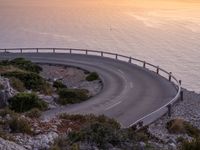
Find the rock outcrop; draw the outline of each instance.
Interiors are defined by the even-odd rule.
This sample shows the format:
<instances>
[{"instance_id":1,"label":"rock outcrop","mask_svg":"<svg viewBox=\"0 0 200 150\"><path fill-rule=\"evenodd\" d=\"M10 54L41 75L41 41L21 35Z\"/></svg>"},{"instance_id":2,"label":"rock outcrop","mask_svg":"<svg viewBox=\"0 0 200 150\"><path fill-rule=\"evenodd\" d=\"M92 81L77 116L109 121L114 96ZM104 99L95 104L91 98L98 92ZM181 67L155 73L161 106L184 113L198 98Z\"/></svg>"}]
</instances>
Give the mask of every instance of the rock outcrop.
<instances>
[{"instance_id":1,"label":"rock outcrop","mask_svg":"<svg viewBox=\"0 0 200 150\"><path fill-rule=\"evenodd\" d=\"M0 86L1 84L0 93L0 108L4 107L8 105L8 99L16 94L16 92L10 85L9 79L5 78L0 76Z\"/></svg>"},{"instance_id":2,"label":"rock outcrop","mask_svg":"<svg viewBox=\"0 0 200 150\"><path fill-rule=\"evenodd\" d=\"M0 139L0 150L27 150L25 148L13 142L5 140L1 138Z\"/></svg>"}]
</instances>

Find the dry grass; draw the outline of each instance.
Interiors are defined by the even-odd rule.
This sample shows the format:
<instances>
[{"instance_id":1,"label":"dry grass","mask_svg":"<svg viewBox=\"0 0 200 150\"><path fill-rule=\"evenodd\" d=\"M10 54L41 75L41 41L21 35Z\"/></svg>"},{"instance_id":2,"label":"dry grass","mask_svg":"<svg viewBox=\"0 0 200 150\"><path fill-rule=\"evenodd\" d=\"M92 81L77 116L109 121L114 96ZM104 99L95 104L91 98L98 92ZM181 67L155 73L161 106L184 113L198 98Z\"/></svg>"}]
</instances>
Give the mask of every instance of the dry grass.
<instances>
[{"instance_id":1,"label":"dry grass","mask_svg":"<svg viewBox=\"0 0 200 150\"><path fill-rule=\"evenodd\" d=\"M169 133L175 134L179 133L178 134L180 133L181 134L185 133L192 137L196 137L195 138L200 136L200 131L199 129L188 122L185 121L185 120L178 118L171 120L167 123L166 128L168 129Z\"/></svg>"},{"instance_id":2,"label":"dry grass","mask_svg":"<svg viewBox=\"0 0 200 150\"><path fill-rule=\"evenodd\" d=\"M185 133L185 127L184 122L186 122L182 119L178 118L176 119L170 120L167 124L166 128L168 129L169 133Z\"/></svg>"}]
</instances>

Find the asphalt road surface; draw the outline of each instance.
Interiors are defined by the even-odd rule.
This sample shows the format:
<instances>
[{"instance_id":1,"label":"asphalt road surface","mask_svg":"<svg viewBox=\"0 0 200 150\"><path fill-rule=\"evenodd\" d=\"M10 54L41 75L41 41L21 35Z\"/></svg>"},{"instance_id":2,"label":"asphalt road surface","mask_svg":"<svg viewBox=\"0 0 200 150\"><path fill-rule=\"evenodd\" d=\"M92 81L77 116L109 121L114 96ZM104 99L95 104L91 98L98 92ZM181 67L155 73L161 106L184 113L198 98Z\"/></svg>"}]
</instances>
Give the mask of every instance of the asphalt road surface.
<instances>
[{"instance_id":1,"label":"asphalt road surface","mask_svg":"<svg viewBox=\"0 0 200 150\"><path fill-rule=\"evenodd\" d=\"M111 117L119 121L124 128L129 126L139 119L152 112L159 108L171 100L176 94L176 90L173 84L166 79L147 69L142 68L132 64L108 58L98 56L94 56L74 54L67 54L33 53L25 54L5 53L1 53L0 59L11 59L17 57L24 57L29 59L35 62L46 63L64 64L69 65L80 67L88 70L97 72L100 76L103 82L103 89L99 94L92 98L87 101L77 104L70 105L46 111L42 116L44 119L48 119L54 117L60 113L65 112L70 113L74 113L87 114L91 113L99 115L99 114L103 114L109 117Z\"/></svg>"}]
</instances>

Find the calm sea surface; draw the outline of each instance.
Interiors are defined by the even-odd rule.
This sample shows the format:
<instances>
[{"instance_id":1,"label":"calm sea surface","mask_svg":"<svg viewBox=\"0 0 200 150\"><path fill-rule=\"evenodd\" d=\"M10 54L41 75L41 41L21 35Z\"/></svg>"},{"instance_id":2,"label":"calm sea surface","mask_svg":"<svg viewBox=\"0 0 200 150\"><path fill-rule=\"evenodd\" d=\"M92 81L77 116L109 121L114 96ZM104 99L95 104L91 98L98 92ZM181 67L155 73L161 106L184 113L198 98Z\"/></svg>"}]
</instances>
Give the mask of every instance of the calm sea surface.
<instances>
[{"instance_id":1,"label":"calm sea surface","mask_svg":"<svg viewBox=\"0 0 200 150\"><path fill-rule=\"evenodd\" d=\"M137 58L143 59L160 66L174 73L177 77L183 81L183 86L200 93L200 2L197 0L125 0L0 0L0 48L31 47L62 47L83 48L101 50L120 53L126 55L130 55Z\"/></svg>"}]
</instances>

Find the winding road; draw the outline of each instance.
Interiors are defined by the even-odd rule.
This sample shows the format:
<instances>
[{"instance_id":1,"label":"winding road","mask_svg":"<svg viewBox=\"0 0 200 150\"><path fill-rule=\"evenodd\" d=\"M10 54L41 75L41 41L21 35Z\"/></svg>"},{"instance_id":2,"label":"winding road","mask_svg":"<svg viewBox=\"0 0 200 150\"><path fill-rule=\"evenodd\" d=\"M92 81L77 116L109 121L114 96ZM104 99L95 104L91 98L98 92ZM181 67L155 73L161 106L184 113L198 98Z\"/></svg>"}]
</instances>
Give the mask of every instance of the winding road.
<instances>
[{"instance_id":1,"label":"winding road","mask_svg":"<svg viewBox=\"0 0 200 150\"><path fill-rule=\"evenodd\" d=\"M131 125L139 119L152 112L169 102L177 93L175 86L170 82L166 79L147 69L138 66L133 64L104 57L76 54L64 54L58 53L54 54L48 53L25 53L21 54L17 53L5 53L0 55L0 59L11 59L17 57L24 57L31 60L35 62L46 63L63 64L75 66L83 68L90 71L94 71L98 73L102 80L104 85L102 90L99 94L92 98L87 101L77 104L66 106L56 109L54 109L44 112L43 117L46 118L50 118L62 112L88 114L88 113L99 114L103 114L109 117L114 118L120 122L123 127L127 127Z\"/></svg>"}]
</instances>

